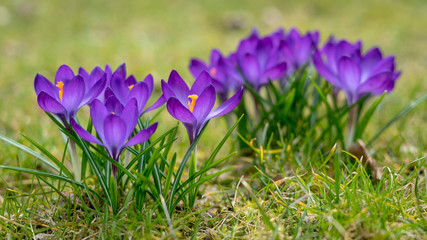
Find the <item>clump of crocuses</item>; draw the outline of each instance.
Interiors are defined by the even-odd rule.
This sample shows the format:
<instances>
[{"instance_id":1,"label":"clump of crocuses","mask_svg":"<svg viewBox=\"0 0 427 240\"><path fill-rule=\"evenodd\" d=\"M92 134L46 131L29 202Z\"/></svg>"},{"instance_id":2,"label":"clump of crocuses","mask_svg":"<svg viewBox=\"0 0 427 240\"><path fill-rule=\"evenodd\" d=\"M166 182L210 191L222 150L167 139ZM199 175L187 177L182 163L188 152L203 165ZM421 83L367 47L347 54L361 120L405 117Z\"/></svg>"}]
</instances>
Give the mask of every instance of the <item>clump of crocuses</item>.
<instances>
[{"instance_id":1,"label":"clump of crocuses","mask_svg":"<svg viewBox=\"0 0 427 240\"><path fill-rule=\"evenodd\" d=\"M197 173L196 140L209 120L229 113L235 109L240 122L234 125L226 136L237 126L241 138L252 139L259 136L264 137L274 136L278 139L270 138L268 145L283 147L277 151L264 151L261 145L258 151L261 156L265 153L289 151L290 143L294 148L302 138L322 146L325 140L340 141L346 147L361 135L377 105L376 103L359 124L364 103L359 100L368 95L379 95L392 90L400 74L395 68L394 56L384 57L378 47L362 53L362 42L351 43L345 40L338 41L331 37L323 47L319 48L319 32L315 31L303 33L294 28L288 32L280 29L264 36L254 30L237 44L235 51L225 55L218 49L213 49L208 62L192 58L189 68L196 81L189 87L177 72L172 70L167 81L161 80L162 93L152 105L147 107L154 88L154 77L149 73L142 82L126 72L126 65L122 64L114 72L109 65L93 68L90 72L81 67L76 75L68 65L61 66L57 72L53 83L39 73L35 78L34 86L38 103L43 110L57 116L61 121L55 121L70 138L70 144L74 151L71 156L77 156L74 140L78 139L84 158L90 155L85 145L96 149L95 155L108 160L90 161L95 173L98 165L103 165L106 176L110 177L110 168L115 178L102 182L104 194L109 195L106 189L121 181L116 165L139 185L139 180L149 187L152 195L162 194L161 180L174 178L175 184L166 183L166 189L172 186L168 207L171 211L181 199L173 200L176 192L190 193L189 201L192 206L197 195L197 187L192 186L188 191L178 190L186 184L196 181L197 176L204 181L202 177L215 163ZM170 166L166 161L168 153L161 153L166 147L166 136L174 140L176 133L172 128L160 141L164 145L149 152L144 150L150 143L143 144L155 133L158 123L150 123L150 118L143 122L141 118L149 111L159 108L166 103L167 113L184 124L191 145L177 172L165 174L165 165L171 172L177 156ZM88 127L84 129L75 115L85 105L90 106L90 118ZM192 159L189 169L189 181L181 181L182 171L190 155ZM149 165L156 169L155 184L150 184L150 174L144 173L144 167ZM336 95L337 90L345 91L347 103L338 101ZM121 157L125 150L137 156L130 162L126 162L127 156ZM132 165L138 165L138 177L127 169L132 169ZM345 120L348 128L345 142L342 127ZM160 165L154 160L150 160L153 155L163 161ZM110 205L117 209L117 203L110 199ZM252 100L244 98L248 93L252 96ZM220 103L215 109L217 95ZM250 140L251 149L257 149ZM144 197L135 197L143 203ZM120 165L121 160L129 165ZM99 145L94 147L87 142ZM189 154L191 149L195 155ZM113 163L111 168L108 161Z\"/></svg>"},{"instance_id":2,"label":"clump of crocuses","mask_svg":"<svg viewBox=\"0 0 427 240\"><path fill-rule=\"evenodd\" d=\"M204 70L212 77L213 85L220 99L226 100L229 92L235 92L242 87L248 89L253 101L245 101L238 110L240 114L245 113L246 117L239 126L240 134L250 139L261 134L261 129L265 126L269 127L268 134L283 135L288 137L287 141L293 141L296 136L304 135L305 130L309 134L310 125L317 124L323 120L317 119L319 104L309 105L313 101L318 101L316 96L319 90L322 97L332 93L332 98L334 109L327 109L330 113L328 123L342 121L337 119L347 116L346 114L334 115L346 109L338 102L337 93L340 89L345 93L348 106L353 108L348 113L348 126L350 130L346 142L351 143L355 137L360 137L363 127L356 130L358 115L362 110L354 103L368 95L380 95L393 89L396 81L401 73L395 70L394 56L384 57L378 48L372 48L363 54L361 41L353 44L345 40L337 41L332 36L323 47L319 47L320 35L318 31L309 31L302 34L296 27L289 30L279 29L262 37L255 28L246 38L239 42L235 51L225 55L216 48L212 50L210 58L206 63L199 59L192 59L189 68L195 78ZM326 85L318 78L314 76L313 70L317 70L318 74L328 81ZM343 138L341 134L335 135L331 133L331 139ZM287 133L278 134L282 127L286 127ZM340 125L336 123L336 128L340 131ZM312 82L316 84L315 88Z\"/></svg>"}]
</instances>

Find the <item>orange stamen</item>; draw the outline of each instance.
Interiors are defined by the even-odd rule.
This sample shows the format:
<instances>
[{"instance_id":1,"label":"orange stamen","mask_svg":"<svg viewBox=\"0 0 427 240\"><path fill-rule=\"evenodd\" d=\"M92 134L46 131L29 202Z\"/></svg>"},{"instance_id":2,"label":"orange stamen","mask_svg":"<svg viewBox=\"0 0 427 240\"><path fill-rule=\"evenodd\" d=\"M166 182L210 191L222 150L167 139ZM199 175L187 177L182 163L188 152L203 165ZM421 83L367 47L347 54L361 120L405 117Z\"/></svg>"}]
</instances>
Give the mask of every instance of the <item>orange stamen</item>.
<instances>
[{"instance_id":1,"label":"orange stamen","mask_svg":"<svg viewBox=\"0 0 427 240\"><path fill-rule=\"evenodd\" d=\"M188 98L192 100L189 100L188 102L188 106L190 111L193 112L195 105L196 101L198 98L198 96L196 95L189 95Z\"/></svg>"},{"instance_id":2,"label":"orange stamen","mask_svg":"<svg viewBox=\"0 0 427 240\"><path fill-rule=\"evenodd\" d=\"M133 90L131 89L135 86L133 85L131 85L127 87L130 89L128 90Z\"/></svg>"},{"instance_id":3,"label":"orange stamen","mask_svg":"<svg viewBox=\"0 0 427 240\"><path fill-rule=\"evenodd\" d=\"M62 103L63 93L63 89L64 83L61 81L59 81L56 86L57 87L59 88L59 95L61 103Z\"/></svg>"},{"instance_id":4,"label":"orange stamen","mask_svg":"<svg viewBox=\"0 0 427 240\"><path fill-rule=\"evenodd\" d=\"M216 68L211 68L210 71L210 75L211 73L212 77L215 77L216 73Z\"/></svg>"}]
</instances>

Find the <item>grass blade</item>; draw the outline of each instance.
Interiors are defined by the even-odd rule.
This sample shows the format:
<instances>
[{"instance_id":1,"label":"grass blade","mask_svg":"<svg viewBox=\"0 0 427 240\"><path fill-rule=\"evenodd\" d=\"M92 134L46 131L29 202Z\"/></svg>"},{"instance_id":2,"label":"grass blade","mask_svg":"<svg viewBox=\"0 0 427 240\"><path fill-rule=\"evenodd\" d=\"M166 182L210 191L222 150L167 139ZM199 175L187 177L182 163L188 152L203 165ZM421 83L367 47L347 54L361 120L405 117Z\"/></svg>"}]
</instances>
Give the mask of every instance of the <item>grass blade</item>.
<instances>
[{"instance_id":1,"label":"grass blade","mask_svg":"<svg viewBox=\"0 0 427 240\"><path fill-rule=\"evenodd\" d=\"M389 122L384 125L384 127L379 130L369 141L366 145L366 147L369 147L378 137L396 121L403 117L404 116L410 111L416 107L425 100L427 99L427 93L426 93L412 102L400 112L393 117Z\"/></svg>"}]
</instances>

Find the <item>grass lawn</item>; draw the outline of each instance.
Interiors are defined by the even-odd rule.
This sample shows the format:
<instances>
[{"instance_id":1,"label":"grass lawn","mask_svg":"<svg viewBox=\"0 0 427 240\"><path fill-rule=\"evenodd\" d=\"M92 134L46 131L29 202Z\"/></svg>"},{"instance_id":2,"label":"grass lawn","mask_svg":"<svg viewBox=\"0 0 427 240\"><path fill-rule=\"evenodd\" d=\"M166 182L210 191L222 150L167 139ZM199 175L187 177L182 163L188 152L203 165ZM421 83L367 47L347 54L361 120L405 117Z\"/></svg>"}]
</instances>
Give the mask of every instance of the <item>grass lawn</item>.
<instances>
[{"instance_id":1,"label":"grass lawn","mask_svg":"<svg viewBox=\"0 0 427 240\"><path fill-rule=\"evenodd\" d=\"M306 146L295 148L290 144L284 154L254 154L248 157L237 154L217 167L216 171L230 167L235 168L207 182L200 187L194 209L187 209L180 203L169 220L157 203L149 202L140 212L126 205L121 212L115 215L106 207L91 207L82 200L86 195L82 192L75 192L70 185L56 181L51 182L32 175L0 169L0 239L33 239L171 239L175 238L210 239L282 239L286 238L403 239L427 239L427 178L426 165L427 143L427 101L424 101L385 131L368 149L383 173L380 181L372 181L368 170L341 150L325 143L321 150L308 153ZM332 33L337 39L362 40L365 50L378 45L385 56L395 55L397 69L403 72L392 92L384 97L364 135L364 141L371 139L380 128L414 100L427 92L427 2L422 0L394 1L273 1L163 1L104 1L4 0L0 4L0 133L28 147L32 146L22 135L35 140L60 160L65 144L57 127L38 106L33 86L35 74L40 73L52 80L59 65L66 64L75 69L81 66L87 69L110 64L114 70L122 63L126 63L128 73L134 74L139 81L151 72L155 85L154 96L161 96L160 79L167 79L171 70L175 68L188 83L193 81L188 69L190 59L195 57L207 60L212 48L218 48L226 54L234 50L239 41L255 27L264 35L280 27L287 29L295 27L303 31L320 30L322 45ZM200 167L227 132L226 120L214 119L209 124L198 146L198 158ZM0 165L16 166L46 171L50 171L33 157L0 140ZM186 152L188 144L185 128L180 124L173 148L180 160ZM157 117L160 122L155 138L176 125L176 121L165 110ZM220 158L233 150L237 136L232 135L219 154ZM262 172L253 163L261 163L265 168ZM87 183L92 187L96 180L92 177ZM86 108L79 116L89 116ZM71 168L68 158L65 165Z\"/></svg>"}]
</instances>

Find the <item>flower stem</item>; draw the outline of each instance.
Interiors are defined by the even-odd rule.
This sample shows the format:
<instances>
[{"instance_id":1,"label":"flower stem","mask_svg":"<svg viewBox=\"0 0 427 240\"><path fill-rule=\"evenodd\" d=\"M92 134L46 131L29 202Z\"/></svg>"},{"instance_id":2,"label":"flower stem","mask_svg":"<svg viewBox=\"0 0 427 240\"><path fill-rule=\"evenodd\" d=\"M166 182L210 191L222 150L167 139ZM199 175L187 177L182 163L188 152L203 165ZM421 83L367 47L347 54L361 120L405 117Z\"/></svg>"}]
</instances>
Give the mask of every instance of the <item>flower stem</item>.
<instances>
[{"instance_id":1,"label":"flower stem","mask_svg":"<svg viewBox=\"0 0 427 240\"><path fill-rule=\"evenodd\" d=\"M81 180L81 166L78 157L77 152L76 145L74 141L70 139L69 142L69 147L71 159L73 171L74 171L75 179L78 182L82 181Z\"/></svg>"},{"instance_id":2,"label":"flower stem","mask_svg":"<svg viewBox=\"0 0 427 240\"><path fill-rule=\"evenodd\" d=\"M358 107L359 106L354 106L349 112L349 119L347 127L346 146L344 147L348 148L354 143L354 139L356 127L357 120L356 122L357 117Z\"/></svg>"}]
</instances>

